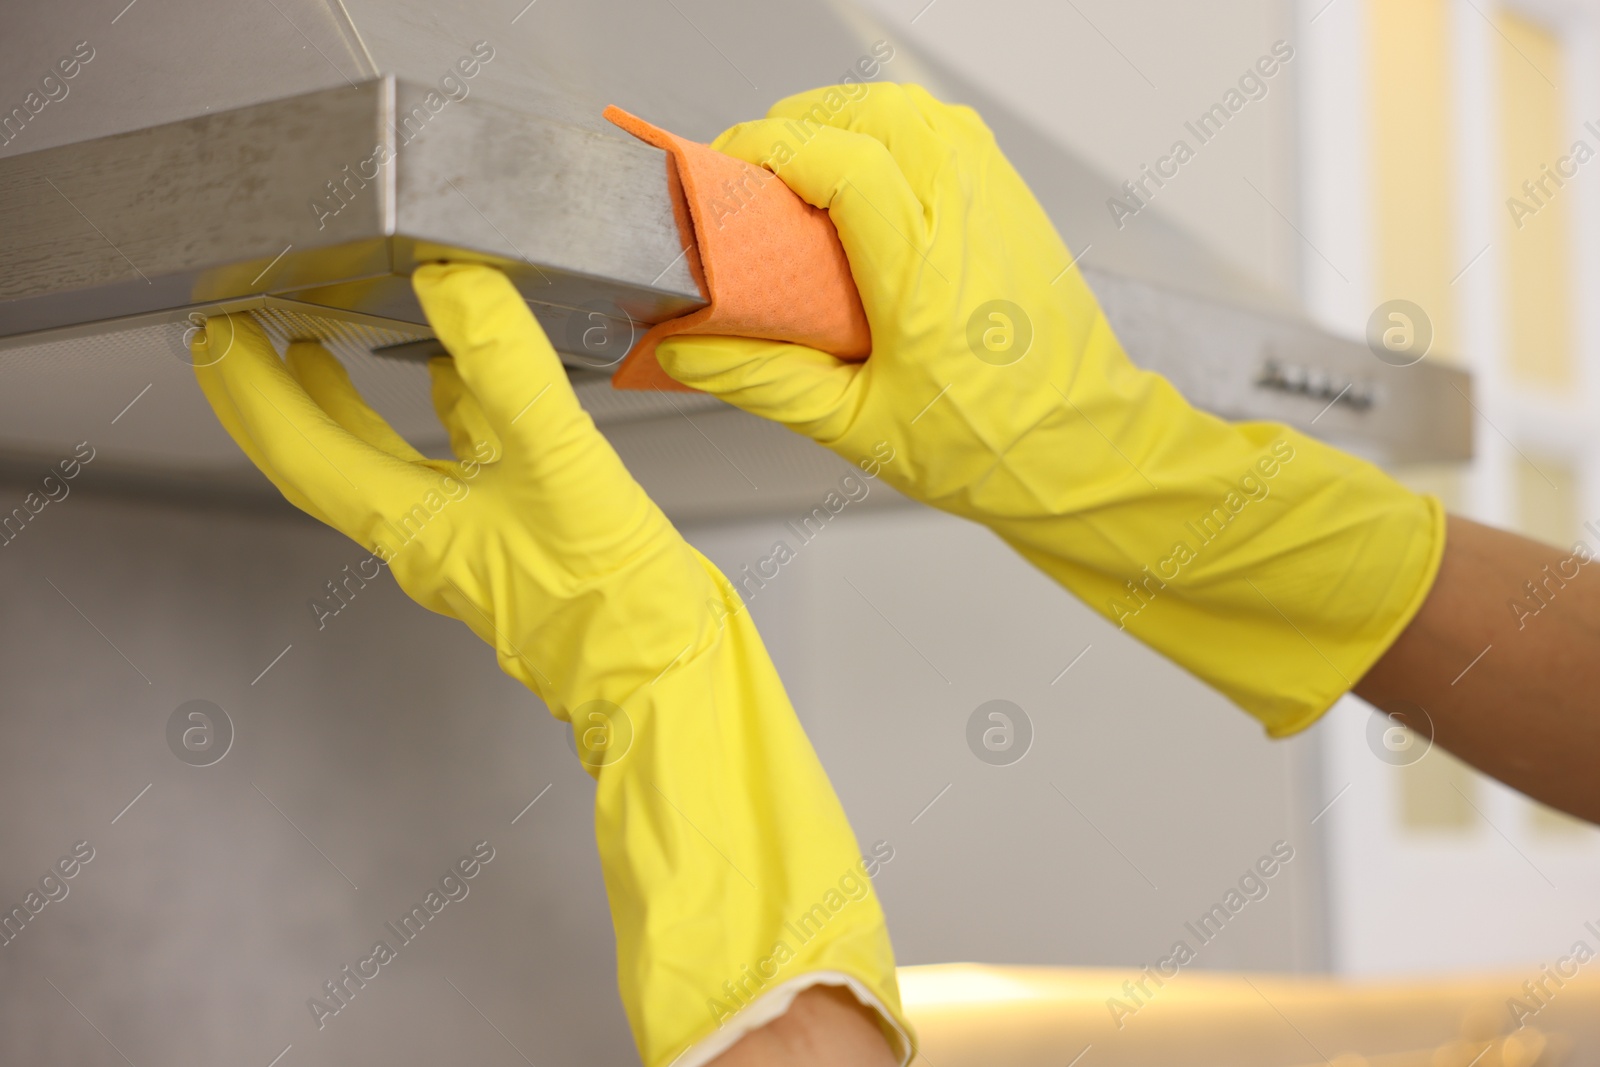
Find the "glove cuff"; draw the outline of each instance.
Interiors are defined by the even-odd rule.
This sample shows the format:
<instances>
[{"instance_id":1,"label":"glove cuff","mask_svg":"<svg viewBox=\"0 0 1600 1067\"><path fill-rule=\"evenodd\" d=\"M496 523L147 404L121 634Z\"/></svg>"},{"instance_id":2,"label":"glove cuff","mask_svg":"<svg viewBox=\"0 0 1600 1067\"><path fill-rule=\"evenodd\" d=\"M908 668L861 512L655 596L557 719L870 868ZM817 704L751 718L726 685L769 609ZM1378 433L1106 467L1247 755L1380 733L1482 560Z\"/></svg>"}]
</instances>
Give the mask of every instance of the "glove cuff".
<instances>
[{"instance_id":1,"label":"glove cuff","mask_svg":"<svg viewBox=\"0 0 1600 1067\"><path fill-rule=\"evenodd\" d=\"M1057 514L1028 520L1002 519L988 523L1004 540L1107 619L1209 684L1262 722L1270 736L1283 737L1306 728L1361 679L1410 623L1432 587L1444 552L1445 512L1438 500L1409 491L1373 465L1275 423L1228 423L1168 403L1171 429L1161 445L1129 456L1141 471L1097 497L1082 496Z\"/></svg>"}]
</instances>

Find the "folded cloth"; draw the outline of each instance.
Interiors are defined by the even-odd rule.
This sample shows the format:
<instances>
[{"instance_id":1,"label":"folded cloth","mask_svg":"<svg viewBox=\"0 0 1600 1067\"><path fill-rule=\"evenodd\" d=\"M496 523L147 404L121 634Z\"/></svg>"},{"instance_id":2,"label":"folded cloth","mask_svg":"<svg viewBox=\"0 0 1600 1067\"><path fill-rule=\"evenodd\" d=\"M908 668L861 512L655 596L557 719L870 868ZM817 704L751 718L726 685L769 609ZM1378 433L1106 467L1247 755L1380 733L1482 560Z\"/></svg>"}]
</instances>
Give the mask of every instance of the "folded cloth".
<instances>
[{"instance_id":1,"label":"folded cloth","mask_svg":"<svg viewBox=\"0 0 1600 1067\"><path fill-rule=\"evenodd\" d=\"M711 303L706 307L652 326L622 361L611 382L618 389L697 391L670 378L658 365L654 350L661 339L672 334L709 334L795 342L850 360L864 359L872 347L869 326L844 252L827 212L809 205L769 171L663 130L613 105L603 113L610 122L668 153L676 214L690 269Z\"/></svg>"}]
</instances>

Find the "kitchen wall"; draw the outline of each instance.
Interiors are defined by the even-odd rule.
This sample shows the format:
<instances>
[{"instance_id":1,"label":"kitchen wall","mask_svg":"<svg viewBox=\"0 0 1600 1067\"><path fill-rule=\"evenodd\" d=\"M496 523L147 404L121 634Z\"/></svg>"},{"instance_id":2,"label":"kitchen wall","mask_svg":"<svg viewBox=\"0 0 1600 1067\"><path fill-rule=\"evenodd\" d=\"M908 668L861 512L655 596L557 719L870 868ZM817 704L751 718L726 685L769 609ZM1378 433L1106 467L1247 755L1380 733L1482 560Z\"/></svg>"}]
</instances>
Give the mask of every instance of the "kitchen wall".
<instances>
[{"instance_id":1,"label":"kitchen wall","mask_svg":"<svg viewBox=\"0 0 1600 1067\"><path fill-rule=\"evenodd\" d=\"M1295 970L1317 966L1323 956L1311 749L1307 741L1269 744L1253 721L1072 599L984 529L939 513L893 506L854 514L848 509L804 545L780 519L690 529L690 536L731 574L785 540L797 554L752 600L752 610L863 842L890 841L897 857L878 878L901 962L1150 964L1236 883L1248 867L1281 840L1296 854L1265 897L1200 952L1200 966ZM969 722L990 701L1008 701L1016 735L1011 747L987 761L970 739Z\"/></svg>"},{"instance_id":2,"label":"kitchen wall","mask_svg":"<svg viewBox=\"0 0 1600 1067\"><path fill-rule=\"evenodd\" d=\"M1061 143L1069 146L1118 183L1135 178L1181 138L1196 148L1195 157L1149 201L1153 210L1184 226L1264 286L1294 296L1300 268L1300 242L1292 221L1298 217L1297 125L1299 57L1287 62L1219 135L1202 146L1186 126L1236 85L1241 75L1279 40L1294 48L1303 42L1294 6L1281 0L1223 0L1199 4L1170 0L1077 0L1067 4L1038 0L934 0L860 0L884 33L913 43L982 85ZM1131 227L1143 221L1137 215L1124 221Z\"/></svg>"},{"instance_id":3,"label":"kitchen wall","mask_svg":"<svg viewBox=\"0 0 1600 1067\"><path fill-rule=\"evenodd\" d=\"M615 991L612 937L592 837L592 783L568 750L565 732L464 627L415 606L385 576L360 588L321 629L308 603L366 557L355 545L284 507L242 512L145 503L96 494L92 462L65 499L52 503L0 551L0 857L0 899L9 911L81 840L93 856L0 954L0 1058L9 1063L120 1063L110 1044L136 1064L268 1063L292 1044L282 1064L516 1062L490 1021L538 1064L636 1063ZM306 1002L374 945L445 873L483 841L494 853L468 887L339 1014L318 1025ZM170 734L175 711L203 700L220 748L216 763L191 766ZM0 490L19 501L32 485L8 482Z\"/></svg>"}]
</instances>

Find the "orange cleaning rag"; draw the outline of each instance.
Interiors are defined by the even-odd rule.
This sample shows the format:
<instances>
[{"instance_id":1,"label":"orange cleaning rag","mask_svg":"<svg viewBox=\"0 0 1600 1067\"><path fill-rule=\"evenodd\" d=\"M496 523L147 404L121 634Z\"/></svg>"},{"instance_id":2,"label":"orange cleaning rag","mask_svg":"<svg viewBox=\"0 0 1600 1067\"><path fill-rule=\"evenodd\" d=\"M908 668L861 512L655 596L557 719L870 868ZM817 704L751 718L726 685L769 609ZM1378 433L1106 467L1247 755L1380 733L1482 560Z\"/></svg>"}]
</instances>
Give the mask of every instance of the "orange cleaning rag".
<instances>
[{"instance_id":1,"label":"orange cleaning rag","mask_svg":"<svg viewBox=\"0 0 1600 1067\"><path fill-rule=\"evenodd\" d=\"M668 153L677 219L691 271L709 300L708 307L653 325L624 359L612 379L613 388L697 391L672 379L661 368L654 352L662 338L679 333L723 335L786 341L826 351L844 360L862 360L870 353L871 341L867 320L836 231L826 212L806 203L771 172L663 130L613 105L602 113L613 124Z\"/></svg>"}]
</instances>

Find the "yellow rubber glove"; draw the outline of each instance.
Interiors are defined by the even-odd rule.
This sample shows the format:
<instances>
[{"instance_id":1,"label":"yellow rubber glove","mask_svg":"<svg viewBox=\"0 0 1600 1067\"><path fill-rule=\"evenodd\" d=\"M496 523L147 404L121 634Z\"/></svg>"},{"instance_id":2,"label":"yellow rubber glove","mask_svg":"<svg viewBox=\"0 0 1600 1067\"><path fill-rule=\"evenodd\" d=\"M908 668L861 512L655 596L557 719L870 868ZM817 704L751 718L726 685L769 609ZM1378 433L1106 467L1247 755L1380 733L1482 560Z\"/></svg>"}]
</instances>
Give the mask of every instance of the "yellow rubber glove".
<instances>
[{"instance_id":1,"label":"yellow rubber glove","mask_svg":"<svg viewBox=\"0 0 1600 1067\"><path fill-rule=\"evenodd\" d=\"M839 803L734 588L675 529L639 486L580 406L556 355L523 300L502 273L481 265L428 265L414 272L414 289L439 339L455 358L433 360L434 400L459 462L426 460L363 403L340 364L318 344L296 343L281 361L265 334L245 316L213 318L195 342L198 381L229 434L290 501L380 556L408 595L429 609L462 621L496 650L501 668L536 692L557 718L573 723L581 759L597 781L596 834L614 922L622 998L645 1066L704 1064L747 1032L783 1013L796 992L818 983L845 986L880 1016L882 1029L904 1063L911 1056L884 919L868 878L884 857L863 861Z\"/></svg>"},{"instance_id":2,"label":"yellow rubber glove","mask_svg":"<svg viewBox=\"0 0 1600 1067\"><path fill-rule=\"evenodd\" d=\"M868 458L880 440L895 450L881 476L907 495L990 526L1020 553L1110 619L1221 691L1281 736L1307 726L1363 675L1405 627L1431 585L1443 547L1443 512L1437 502L1411 493L1372 466L1277 424L1225 422L1193 409L1167 381L1130 363L1051 222L972 109L942 105L919 87L875 84L818 90L781 101L765 119L736 126L713 143L720 150L771 169L810 204L827 209L839 232L870 323L872 355L859 365L796 346L731 338L675 337L660 345L659 362L672 377L809 436L853 462Z\"/></svg>"}]
</instances>

